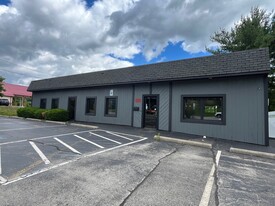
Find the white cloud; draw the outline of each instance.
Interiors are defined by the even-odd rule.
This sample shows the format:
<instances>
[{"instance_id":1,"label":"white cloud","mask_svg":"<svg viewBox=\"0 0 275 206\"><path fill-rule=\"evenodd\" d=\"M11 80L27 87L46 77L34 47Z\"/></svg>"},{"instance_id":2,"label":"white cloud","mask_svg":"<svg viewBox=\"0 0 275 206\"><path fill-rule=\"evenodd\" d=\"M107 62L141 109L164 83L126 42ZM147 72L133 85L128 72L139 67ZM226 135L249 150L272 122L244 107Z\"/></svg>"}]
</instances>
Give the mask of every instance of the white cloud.
<instances>
[{"instance_id":1,"label":"white cloud","mask_svg":"<svg viewBox=\"0 0 275 206\"><path fill-rule=\"evenodd\" d=\"M156 0L107 0L95 1L91 8L87 8L84 0L46 0L32 1L12 0L9 6L0 5L0 75L6 77L7 81L13 83L28 84L31 80L71 74L129 66L134 65L128 60L141 52L149 61L162 53L169 42L177 43L182 41L183 50L193 53L204 51L206 45L213 45L209 40L210 35L222 27L228 28L243 15L248 14L252 6L259 6L266 9L275 8L275 0L251 0L233 1L223 0L219 1L213 0L168 0L164 2Z\"/></svg>"},{"instance_id":2,"label":"white cloud","mask_svg":"<svg viewBox=\"0 0 275 206\"><path fill-rule=\"evenodd\" d=\"M133 42L142 41L144 46L142 51L148 60L152 59L160 54L169 41L174 42L176 38L179 41L184 41L182 48L188 52L195 53L205 51L205 47L211 44L210 37L213 33L221 28L228 28L232 26L234 22L240 19L241 15L247 15L249 12L252 6L259 6L265 8L275 7L275 2L271 0L262 0L264 1L252 0L233 1L223 0L220 1L212 0L201 1L197 0L172 0L160 3L158 0L140 0L134 7L125 12L120 11L114 12L111 16L112 24L108 34L115 38L123 38Z\"/></svg>"}]
</instances>

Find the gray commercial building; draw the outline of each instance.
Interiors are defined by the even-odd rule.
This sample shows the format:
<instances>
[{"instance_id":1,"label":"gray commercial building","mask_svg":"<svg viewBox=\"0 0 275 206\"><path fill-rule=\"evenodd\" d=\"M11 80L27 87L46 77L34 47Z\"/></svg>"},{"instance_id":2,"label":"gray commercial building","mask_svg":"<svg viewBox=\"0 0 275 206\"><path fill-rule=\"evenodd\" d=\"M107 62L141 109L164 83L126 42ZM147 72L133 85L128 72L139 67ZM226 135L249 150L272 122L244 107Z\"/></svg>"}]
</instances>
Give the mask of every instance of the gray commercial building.
<instances>
[{"instance_id":1,"label":"gray commercial building","mask_svg":"<svg viewBox=\"0 0 275 206\"><path fill-rule=\"evenodd\" d=\"M178 132L244 142L263 145L268 145L268 91L268 80L267 76L270 70L268 49L264 48L225 54L168 62L118 69L46 79L32 82L28 90L33 92L33 106L44 108L60 108L69 110L71 119L87 122L123 125L138 127L154 127L159 130Z\"/></svg>"}]
</instances>

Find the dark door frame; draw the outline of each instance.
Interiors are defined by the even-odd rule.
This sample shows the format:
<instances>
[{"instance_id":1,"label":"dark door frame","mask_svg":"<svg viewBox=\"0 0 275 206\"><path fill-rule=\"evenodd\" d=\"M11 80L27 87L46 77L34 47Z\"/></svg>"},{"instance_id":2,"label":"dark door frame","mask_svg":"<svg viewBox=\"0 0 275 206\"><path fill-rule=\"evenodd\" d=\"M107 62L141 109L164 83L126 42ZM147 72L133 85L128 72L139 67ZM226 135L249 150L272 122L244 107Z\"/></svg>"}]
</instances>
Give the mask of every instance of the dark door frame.
<instances>
[{"instance_id":1,"label":"dark door frame","mask_svg":"<svg viewBox=\"0 0 275 206\"><path fill-rule=\"evenodd\" d=\"M76 112L77 100L77 96L69 96L68 99L68 103L67 107L70 114L69 107L70 103L70 99L74 99L75 100L74 113L73 117L75 118L69 120L75 120Z\"/></svg>"},{"instance_id":2,"label":"dark door frame","mask_svg":"<svg viewBox=\"0 0 275 206\"><path fill-rule=\"evenodd\" d=\"M158 131L159 127L159 111L160 113L159 108L159 94L150 94L146 95L143 95L142 98L142 119L141 117L142 121L142 124L141 125L143 129L145 126L145 98L150 97L156 97L157 107L157 113L156 128Z\"/></svg>"}]
</instances>

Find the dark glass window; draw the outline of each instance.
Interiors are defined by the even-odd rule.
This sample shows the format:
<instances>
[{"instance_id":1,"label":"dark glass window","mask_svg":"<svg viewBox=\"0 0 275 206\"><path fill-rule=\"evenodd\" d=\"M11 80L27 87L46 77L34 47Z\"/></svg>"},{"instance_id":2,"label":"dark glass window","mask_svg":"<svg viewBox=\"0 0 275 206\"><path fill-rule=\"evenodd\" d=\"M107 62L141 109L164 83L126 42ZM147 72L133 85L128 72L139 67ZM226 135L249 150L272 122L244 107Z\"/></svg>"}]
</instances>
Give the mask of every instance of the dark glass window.
<instances>
[{"instance_id":1,"label":"dark glass window","mask_svg":"<svg viewBox=\"0 0 275 206\"><path fill-rule=\"evenodd\" d=\"M40 99L40 108L42 109L46 109L46 104L47 100L43 98L44 99Z\"/></svg>"},{"instance_id":2,"label":"dark glass window","mask_svg":"<svg viewBox=\"0 0 275 206\"><path fill-rule=\"evenodd\" d=\"M55 109L59 107L59 99L57 98L53 99L52 98L51 107L53 109Z\"/></svg>"},{"instance_id":3,"label":"dark glass window","mask_svg":"<svg viewBox=\"0 0 275 206\"><path fill-rule=\"evenodd\" d=\"M212 98L204 98L203 105L203 118L204 120L208 120L221 121L222 119L223 99L224 98L220 97Z\"/></svg>"},{"instance_id":4,"label":"dark glass window","mask_svg":"<svg viewBox=\"0 0 275 206\"><path fill-rule=\"evenodd\" d=\"M187 119L201 119L200 103L200 99L198 98L184 98L184 117L182 118Z\"/></svg>"},{"instance_id":5,"label":"dark glass window","mask_svg":"<svg viewBox=\"0 0 275 206\"><path fill-rule=\"evenodd\" d=\"M223 96L211 97L184 97L183 95L182 100L182 110L183 108L182 116L182 120L184 121L197 122L203 122L224 123L224 110L225 112L224 105L224 98Z\"/></svg>"},{"instance_id":6,"label":"dark glass window","mask_svg":"<svg viewBox=\"0 0 275 206\"><path fill-rule=\"evenodd\" d=\"M115 97L108 97L107 99L106 97L105 106L105 115L108 116L117 116L117 98Z\"/></svg>"},{"instance_id":7,"label":"dark glass window","mask_svg":"<svg viewBox=\"0 0 275 206\"><path fill-rule=\"evenodd\" d=\"M92 115L96 115L96 98L87 98L86 101L86 114Z\"/></svg>"}]
</instances>

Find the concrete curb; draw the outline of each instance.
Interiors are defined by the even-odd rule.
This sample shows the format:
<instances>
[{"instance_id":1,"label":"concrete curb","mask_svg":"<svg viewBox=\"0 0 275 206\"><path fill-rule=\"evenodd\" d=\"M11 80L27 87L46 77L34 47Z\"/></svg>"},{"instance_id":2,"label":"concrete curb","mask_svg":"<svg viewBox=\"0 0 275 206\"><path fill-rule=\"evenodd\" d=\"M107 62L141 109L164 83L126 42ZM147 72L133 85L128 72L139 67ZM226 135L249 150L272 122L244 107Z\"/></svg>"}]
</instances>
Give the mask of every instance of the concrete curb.
<instances>
[{"instance_id":1,"label":"concrete curb","mask_svg":"<svg viewBox=\"0 0 275 206\"><path fill-rule=\"evenodd\" d=\"M74 123L69 123L68 125L72 126L83 127L95 129L99 128L96 126L89 125Z\"/></svg>"},{"instance_id":2,"label":"concrete curb","mask_svg":"<svg viewBox=\"0 0 275 206\"><path fill-rule=\"evenodd\" d=\"M187 140L185 140L174 138L161 136L155 135L154 138L155 140L160 141L172 142L175 143L188 145L201 147L205 148L212 149L212 144L199 142Z\"/></svg>"},{"instance_id":3,"label":"concrete curb","mask_svg":"<svg viewBox=\"0 0 275 206\"><path fill-rule=\"evenodd\" d=\"M99 127L95 126L82 124L73 123L65 122L55 121L45 120L30 118L26 118L26 120L36 121L50 123L65 125L72 126L82 127L96 129Z\"/></svg>"},{"instance_id":4,"label":"concrete curb","mask_svg":"<svg viewBox=\"0 0 275 206\"><path fill-rule=\"evenodd\" d=\"M230 150L230 152L239 154L250 155L264 158L275 159L275 154L271 153L256 151L252 150L248 150L244 149L236 148L231 147Z\"/></svg>"},{"instance_id":5,"label":"concrete curb","mask_svg":"<svg viewBox=\"0 0 275 206\"><path fill-rule=\"evenodd\" d=\"M26 118L26 120L37 121L41 122L52 123L65 125L68 123L66 122L54 121L46 120L38 119L30 118Z\"/></svg>"}]
</instances>

